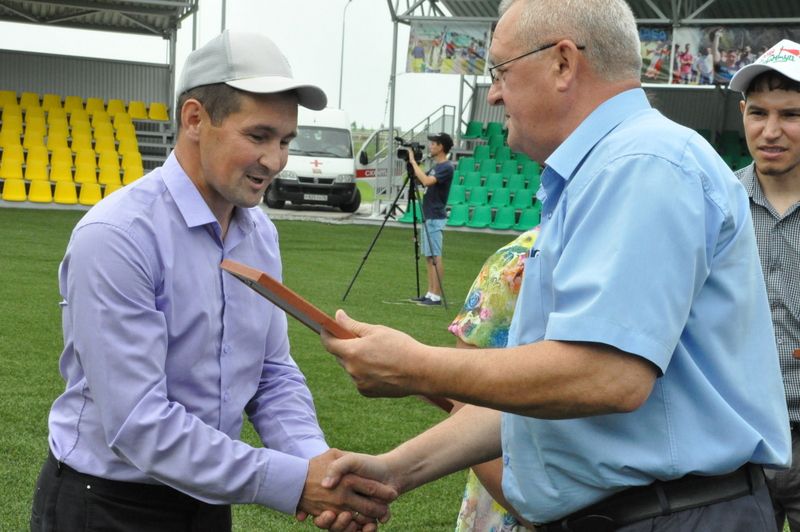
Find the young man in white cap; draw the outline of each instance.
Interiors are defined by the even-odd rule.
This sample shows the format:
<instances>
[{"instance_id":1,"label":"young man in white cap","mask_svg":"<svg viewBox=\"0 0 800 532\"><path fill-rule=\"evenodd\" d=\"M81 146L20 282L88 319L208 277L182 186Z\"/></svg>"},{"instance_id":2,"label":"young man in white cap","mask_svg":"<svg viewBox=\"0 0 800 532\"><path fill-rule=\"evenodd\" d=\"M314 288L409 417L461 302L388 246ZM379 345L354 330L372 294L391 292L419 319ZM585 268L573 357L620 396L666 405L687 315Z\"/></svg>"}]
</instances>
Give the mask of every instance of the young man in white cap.
<instances>
[{"instance_id":1,"label":"young man in white cap","mask_svg":"<svg viewBox=\"0 0 800 532\"><path fill-rule=\"evenodd\" d=\"M454 174L454 167L449 158L449 152L453 145L453 140L449 134L443 132L428 136L429 142L429 151L434 164L428 173L423 170L415 159L412 148L408 148L408 159L417 181L426 188L422 203L423 223L421 239L423 254L426 258L427 294L411 300L420 305L441 305L443 293L442 285L444 270L442 254L443 248L443 232L447 220L446 205Z\"/></svg>"},{"instance_id":2,"label":"young man in white cap","mask_svg":"<svg viewBox=\"0 0 800 532\"><path fill-rule=\"evenodd\" d=\"M328 448L317 421L311 394L289 352L286 315L219 267L224 258L236 259L280 278L281 265L275 227L257 206L270 182L287 163L288 145L296 133L297 105L323 109L327 98L320 88L294 80L288 62L274 43L263 35L226 31L188 56L177 90L176 119L179 129L176 146L163 165L93 207L75 227L59 272L64 339L60 368L67 387L54 403L49 415L49 454L37 482L31 517L31 530L230 531L232 503L255 503L298 516L351 509L374 519L385 518L388 505L359 493L369 492L389 500L394 493L377 483L356 478L338 493L318 487L326 464L341 453ZM244 411L265 446L257 449L239 440Z\"/></svg>"},{"instance_id":3,"label":"young man in white cap","mask_svg":"<svg viewBox=\"0 0 800 532\"><path fill-rule=\"evenodd\" d=\"M800 44L787 40L782 40L751 64L738 71L731 80L730 89L742 92L744 99L740 104L747 144L754 163L736 172L750 197L750 208L766 283L791 426L793 457L791 469L779 471L767 470L767 479L773 502L778 530L782 530L786 517L793 532L800 532L800 361L796 357L800 356Z\"/></svg>"}]
</instances>

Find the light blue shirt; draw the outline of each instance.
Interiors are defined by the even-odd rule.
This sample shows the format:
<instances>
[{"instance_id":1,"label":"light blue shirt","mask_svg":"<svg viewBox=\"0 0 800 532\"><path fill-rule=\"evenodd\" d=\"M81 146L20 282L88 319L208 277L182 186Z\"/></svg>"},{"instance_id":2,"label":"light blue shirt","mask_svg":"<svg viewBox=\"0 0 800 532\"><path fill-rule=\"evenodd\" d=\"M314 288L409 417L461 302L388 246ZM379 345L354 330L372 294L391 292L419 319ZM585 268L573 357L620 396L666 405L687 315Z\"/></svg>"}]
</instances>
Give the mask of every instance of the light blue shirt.
<instances>
[{"instance_id":1,"label":"light blue shirt","mask_svg":"<svg viewBox=\"0 0 800 532\"><path fill-rule=\"evenodd\" d=\"M525 266L524 279L510 331L509 346L548 340L598 342L650 360L661 372L646 403L632 413L561 420L546 420L503 414L504 494L524 517L535 522L549 522L587 506L626 487L677 478L689 473L712 475L727 473L748 462L785 467L790 463L791 448L787 413L768 304L745 191L725 164L699 135L664 118L649 106L643 91L637 88L618 95L598 107L547 160L538 197L543 201L541 233Z\"/></svg>"},{"instance_id":2,"label":"light blue shirt","mask_svg":"<svg viewBox=\"0 0 800 532\"><path fill-rule=\"evenodd\" d=\"M65 346L59 364L67 389L54 403L49 417L50 445L54 456L78 471L113 480L166 484L208 503L259 503L287 513L294 513L305 482L309 459L327 450L304 377L290 355L285 314L218 266L226 257L252 266L280 278L281 268L276 229L259 208L236 209L225 240L221 240L221 227L172 153L163 166L92 207L74 229L59 274ZM254 448L239 440L244 411L267 448Z\"/></svg>"}]
</instances>

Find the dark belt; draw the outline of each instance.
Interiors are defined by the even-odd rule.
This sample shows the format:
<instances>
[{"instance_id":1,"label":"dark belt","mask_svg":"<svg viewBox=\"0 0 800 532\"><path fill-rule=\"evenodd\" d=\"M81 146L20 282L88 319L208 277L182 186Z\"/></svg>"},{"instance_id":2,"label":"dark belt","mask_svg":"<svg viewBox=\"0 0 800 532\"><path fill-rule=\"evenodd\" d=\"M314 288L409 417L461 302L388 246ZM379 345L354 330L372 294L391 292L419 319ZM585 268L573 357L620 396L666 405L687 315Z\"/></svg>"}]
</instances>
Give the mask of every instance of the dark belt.
<instances>
[{"instance_id":1,"label":"dark belt","mask_svg":"<svg viewBox=\"0 0 800 532\"><path fill-rule=\"evenodd\" d=\"M749 463L731 473L718 476L689 475L670 481L658 481L646 486L629 488L587 508L578 511L558 521L534 527L537 532L611 532L625 525L652 518L735 499L750 494L766 484L761 465Z\"/></svg>"}]
</instances>

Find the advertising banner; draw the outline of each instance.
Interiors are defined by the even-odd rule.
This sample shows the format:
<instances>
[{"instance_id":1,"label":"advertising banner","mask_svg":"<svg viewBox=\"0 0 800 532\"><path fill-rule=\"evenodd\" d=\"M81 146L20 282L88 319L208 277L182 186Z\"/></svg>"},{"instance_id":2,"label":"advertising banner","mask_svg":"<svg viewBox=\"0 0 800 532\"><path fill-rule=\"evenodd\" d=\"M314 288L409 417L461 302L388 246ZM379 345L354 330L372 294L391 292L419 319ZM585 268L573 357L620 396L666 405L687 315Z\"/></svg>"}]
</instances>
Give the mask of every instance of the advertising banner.
<instances>
[{"instance_id":1,"label":"advertising banner","mask_svg":"<svg viewBox=\"0 0 800 532\"><path fill-rule=\"evenodd\" d=\"M491 28L489 23L422 21L413 21L410 26L410 31L406 71L412 73L436 73L478 75L485 75Z\"/></svg>"}]
</instances>

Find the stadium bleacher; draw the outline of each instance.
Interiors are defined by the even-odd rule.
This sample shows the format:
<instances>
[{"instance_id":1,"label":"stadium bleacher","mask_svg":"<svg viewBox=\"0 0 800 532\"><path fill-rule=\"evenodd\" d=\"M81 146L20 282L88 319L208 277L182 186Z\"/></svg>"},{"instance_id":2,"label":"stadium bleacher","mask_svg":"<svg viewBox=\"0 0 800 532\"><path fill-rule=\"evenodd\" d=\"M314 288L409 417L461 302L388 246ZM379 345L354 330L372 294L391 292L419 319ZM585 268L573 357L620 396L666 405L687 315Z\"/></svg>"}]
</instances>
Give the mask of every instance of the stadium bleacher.
<instances>
[{"instance_id":1,"label":"stadium bleacher","mask_svg":"<svg viewBox=\"0 0 800 532\"><path fill-rule=\"evenodd\" d=\"M128 101L71 95L45 94L0 89L0 183L3 201L67 204L93 205L115 190L138 179L145 173L145 160L152 168L164 160L171 147L172 131L166 104L155 102ZM143 153L144 147L156 153ZM142 145L139 138L147 141Z\"/></svg>"}]
</instances>

